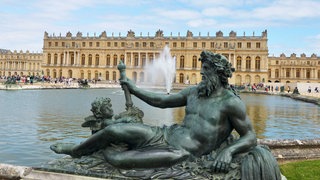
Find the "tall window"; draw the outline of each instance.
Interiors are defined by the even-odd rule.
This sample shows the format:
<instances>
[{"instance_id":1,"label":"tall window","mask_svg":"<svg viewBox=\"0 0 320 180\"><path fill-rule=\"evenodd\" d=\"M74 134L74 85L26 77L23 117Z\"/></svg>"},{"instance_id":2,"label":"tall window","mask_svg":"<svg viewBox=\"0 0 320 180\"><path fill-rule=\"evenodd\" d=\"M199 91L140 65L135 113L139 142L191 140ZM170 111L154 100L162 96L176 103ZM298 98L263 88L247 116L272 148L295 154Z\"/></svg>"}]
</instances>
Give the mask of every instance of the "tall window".
<instances>
[{"instance_id":1,"label":"tall window","mask_svg":"<svg viewBox=\"0 0 320 180\"><path fill-rule=\"evenodd\" d=\"M118 62L117 61L117 55L114 55L113 64L113 66L117 66Z\"/></svg>"},{"instance_id":2,"label":"tall window","mask_svg":"<svg viewBox=\"0 0 320 180\"><path fill-rule=\"evenodd\" d=\"M309 79L311 78L311 69L307 69L306 72L306 78Z\"/></svg>"},{"instance_id":3,"label":"tall window","mask_svg":"<svg viewBox=\"0 0 320 180\"><path fill-rule=\"evenodd\" d=\"M247 48L251 48L251 42L247 42Z\"/></svg>"},{"instance_id":4,"label":"tall window","mask_svg":"<svg viewBox=\"0 0 320 180\"><path fill-rule=\"evenodd\" d=\"M239 56L237 57L237 61L236 68L240 70L241 70L241 63L242 59L241 56Z\"/></svg>"},{"instance_id":5,"label":"tall window","mask_svg":"<svg viewBox=\"0 0 320 180\"><path fill-rule=\"evenodd\" d=\"M177 47L177 43L175 42L173 42L173 47L176 48Z\"/></svg>"},{"instance_id":6,"label":"tall window","mask_svg":"<svg viewBox=\"0 0 320 180\"><path fill-rule=\"evenodd\" d=\"M211 42L210 45L211 48L214 48L215 47L215 43L213 42Z\"/></svg>"},{"instance_id":7,"label":"tall window","mask_svg":"<svg viewBox=\"0 0 320 180\"><path fill-rule=\"evenodd\" d=\"M121 59L123 63L124 61L124 56L123 53L120 57L120 61Z\"/></svg>"},{"instance_id":8,"label":"tall window","mask_svg":"<svg viewBox=\"0 0 320 180\"><path fill-rule=\"evenodd\" d=\"M142 67L145 67L146 63L146 55L144 54L142 55L142 59L141 63Z\"/></svg>"},{"instance_id":9,"label":"tall window","mask_svg":"<svg viewBox=\"0 0 320 180\"><path fill-rule=\"evenodd\" d=\"M246 68L247 70L251 69L251 58L252 57L248 56L246 58Z\"/></svg>"},{"instance_id":10,"label":"tall window","mask_svg":"<svg viewBox=\"0 0 320 180\"><path fill-rule=\"evenodd\" d=\"M47 64L51 64L51 54L48 54L47 57Z\"/></svg>"},{"instance_id":11,"label":"tall window","mask_svg":"<svg viewBox=\"0 0 320 180\"><path fill-rule=\"evenodd\" d=\"M54 54L54 64L56 65L57 64L58 56L57 54Z\"/></svg>"},{"instance_id":12,"label":"tall window","mask_svg":"<svg viewBox=\"0 0 320 180\"><path fill-rule=\"evenodd\" d=\"M106 71L106 80L110 80L109 73L109 71Z\"/></svg>"},{"instance_id":13,"label":"tall window","mask_svg":"<svg viewBox=\"0 0 320 180\"><path fill-rule=\"evenodd\" d=\"M256 48L260 48L261 45L260 42L257 42L256 44Z\"/></svg>"},{"instance_id":14,"label":"tall window","mask_svg":"<svg viewBox=\"0 0 320 180\"><path fill-rule=\"evenodd\" d=\"M112 80L116 81L117 80L116 75L116 71L112 71L114 72L112 73L113 79Z\"/></svg>"},{"instance_id":15,"label":"tall window","mask_svg":"<svg viewBox=\"0 0 320 180\"><path fill-rule=\"evenodd\" d=\"M206 43L204 42L202 42L202 48L206 48Z\"/></svg>"},{"instance_id":16,"label":"tall window","mask_svg":"<svg viewBox=\"0 0 320 180\"><path fill-rule=\"evenodd\" d=\"M185 47L185 43L183 42L181 42L181 48L184 48Z\"/></svg>"},{"instance_id":17,"label":"tall window","mask_svg":"<svg viewBox=\"0 0 320 180\"><path fill-rule=\"evenodd\" d=\"M240 48L238 49L242 48L242 43L240 42L237 43L237 48Z\"/></svg>"},{"instance_id":18,"label":"tall window","mask_svg":"<svg viewBox=\"0 0 320 180\"><path fill-rule=\"evenodd\" d=\"M197 48L197 42L193 42L193 48Z\"/></svg>"},{"instance_id":19,"label":"tall window","mask_svg":"<svg viewBox=\"0 0 320 180\"><path fill-rule=\"evenodd\" d=\"M180 68L184 68L184 56L180 56Z\"/></svg>"},{"instance_id":20,"label":"tall window","mask_svg":"<svg viewBox=\"0 0 320 180\"><path fill-rule=\"evenodd\" d=\"M286 77L289 78L290 76L290 68L287 68L286 71Z\"/></svg>"},{"instance_id":21,"label":"tall window","mask_svg":"<svg viewBox=\"0 0 320 180\"><path fill-rule=\"evenodd\" d=\"M197 68L197 56L193 56L192 64L192 68Z\"/></svg>"},{"instance_id":22,"label":"tall window","mask_svg":"<svg viewBox=\"0 0 320 180\"><path fill-rule=\"evenodd\" d=\"M96 54L95 59L95 65L98 66L99 66L99 54Z\"/></svg>"},{"instance_id":23,"label":"tall window","mask_svg":"<svg viewBox=\"0 0 320 180\"><path fill-rule=\"evenodd\" d=\"M60 64L63 64L64 57L64 53L61 53L60 56Z\"/></svg>"},{"instance_id":24,"label":"tall window","mask_svg":"<svg viewBox=\"0 0 320 180\"><path fill-rule=\"evenodd\" d=\"M139 64L139 59L137 54L135 55L134 56L134 66L138 66Z\"/></svg>"},{"instance_id":25,"label":"tall window","mask_svg":"<svg viewBox=\"0 0 320 180\"><path fill-rule=\"evenodd\" d=\"M260 66L261 59L258 55L255 60L255 68L256 70L260 70L260 68L261 64Z\"/></svg>"},{"instance_id":26,"label":"tall window","mask_svg":"<svg viewBox=\"0 0 320 180\"><path fill-rule=\"evenodd\" d=\"M73 65L75 64L75 54L73 52L71 55L71 60L70 64Z\"/></svg>"},{"instance_id":27,"label":"tall window","mask_svg":"<svg viewBox=\"0 0 320 180\"><path fill-rule=\"evenodd\" d=\"M296 78L300 78L300 69L298 69L300 68L296 69Z\"/></svg>"},{"instance_id":28,"label":"tall window","mask_svg":"<svg viewBox=\"0 0 320 180\"><path fill-rule=\"evenodd\" d=\"M106 60L106 66L110 66L111 62L110 64L111 58L109 54L108 53Z\"/></svg>"},{"instance_id":29,"label":"tall window","mask_svg":"<svg viewBox=\"0 0 320 180\"><path fill-rule=\"evenodd\" d=\"M184 76L181 72L179 75L179 83L184 83Z\"/></svg>"},{"instance_id":30,"label":"tall window","mask_svg":"<svg viewBox=\"0 0 320 180\"><path fill-rule=\"evenodd\" d=\"M85 65L85 54L82 54L81 59L81 65Z\"/></svg>"},{"instance_id":31,"label":"tall window","mask_svg":"<svg viewBox=\"0 0 320 180\"><path fill-rule=\"evenodd\" d=\"M89 54L88 65L92 65L92 54Z\"/></svg>"},{"instance_id":32,"label":"tall window","mask_svg":"<svg viewBox=\"0 0 320 180\"><path fill-rule=\"evenodd\" d=\"M228 48L228 42L224 42L224 48Z\"/></svg>"}]
</instances>

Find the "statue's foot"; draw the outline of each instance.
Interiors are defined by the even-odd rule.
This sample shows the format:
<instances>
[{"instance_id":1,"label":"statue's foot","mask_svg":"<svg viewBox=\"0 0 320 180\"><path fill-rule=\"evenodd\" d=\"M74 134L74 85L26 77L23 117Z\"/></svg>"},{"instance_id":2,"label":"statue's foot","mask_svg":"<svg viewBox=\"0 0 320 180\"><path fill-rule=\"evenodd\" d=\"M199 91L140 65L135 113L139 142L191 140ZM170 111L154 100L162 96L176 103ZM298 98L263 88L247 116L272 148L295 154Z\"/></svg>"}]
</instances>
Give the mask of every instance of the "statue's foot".
<instances>
[{"instance_id":1,"label":"statue's foot","mask_svg":"<svg viewBox=\"0 0 320 180\"><path fill-rule=\"evenodd\" d=\"M72 152L73 148L77 145L76 144L70 143L57 143L52 145L51 144L50 149L53 151L58 154L67 154L72 156L73 155Z\"/></svg>"}]
</instances>

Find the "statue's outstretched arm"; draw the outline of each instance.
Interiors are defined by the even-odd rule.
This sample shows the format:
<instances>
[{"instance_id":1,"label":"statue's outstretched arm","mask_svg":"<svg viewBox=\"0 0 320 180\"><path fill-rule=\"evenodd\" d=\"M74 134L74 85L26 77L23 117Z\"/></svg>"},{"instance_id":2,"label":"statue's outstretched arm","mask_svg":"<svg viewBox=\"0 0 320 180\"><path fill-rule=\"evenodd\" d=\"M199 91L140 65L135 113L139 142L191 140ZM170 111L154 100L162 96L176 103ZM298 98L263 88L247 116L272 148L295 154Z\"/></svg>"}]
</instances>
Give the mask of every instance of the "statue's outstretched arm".
<instances>
[{"instance_id":1,"label":"statue's outstretched arm","mask_svg":"<svg viewBox=\"0 0 320 180\"><path fill-rule=\"evenodd\" d=\"M125 80L121 80L120 82L125 85L129 89L130 93L152 106L163 108L178 107L185 106L187 102L187 96L186 94L188 90L183 90L178 93L170 94L171 95L156 93L138 88L131 80L127 79Z\"/></svg>"}]
</instances>

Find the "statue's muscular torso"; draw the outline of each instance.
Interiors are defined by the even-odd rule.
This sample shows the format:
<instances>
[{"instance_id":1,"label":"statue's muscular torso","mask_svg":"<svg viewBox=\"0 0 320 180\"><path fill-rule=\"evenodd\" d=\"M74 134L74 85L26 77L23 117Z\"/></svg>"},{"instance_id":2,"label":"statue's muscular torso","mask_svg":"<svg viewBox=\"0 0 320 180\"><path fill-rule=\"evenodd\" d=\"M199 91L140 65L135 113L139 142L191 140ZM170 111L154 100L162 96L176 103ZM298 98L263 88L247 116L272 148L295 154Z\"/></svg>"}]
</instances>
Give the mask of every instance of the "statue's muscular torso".
<instances>
[{"instance_id":1,"label":"statue's muscular torso","mask_svg":"<svg viewBox=\"0 0 320 180\"><path fill-rule=\"evenodd\" d=\"M197 156L209 153L213 150L217 149L221 144L230 134L233 129L232 123L230 122L230 118L229 116L234 113L229 113L235 109L230 108L230 103L237 98L233 93L228 90L224 89L217 95L213 94L214 97L198 97L197 89L195 88L189 90L187 98L186 110L186 114L182 125L174 130L168 138L169 143L179 148L182 148Z\"/></svg>"}]
</instances>

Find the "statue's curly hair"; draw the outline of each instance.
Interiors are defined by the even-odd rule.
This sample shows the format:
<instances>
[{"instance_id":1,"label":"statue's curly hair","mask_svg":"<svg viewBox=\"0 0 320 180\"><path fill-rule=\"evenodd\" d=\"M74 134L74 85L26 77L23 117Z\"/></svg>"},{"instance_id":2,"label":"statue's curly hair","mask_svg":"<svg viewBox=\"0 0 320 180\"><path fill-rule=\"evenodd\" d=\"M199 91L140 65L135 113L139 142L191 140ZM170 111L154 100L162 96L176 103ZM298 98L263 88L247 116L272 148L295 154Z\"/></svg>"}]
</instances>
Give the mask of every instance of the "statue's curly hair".
<instances>
[{"instance_id":1,"label":"statue's curly hair","mask_svg":"<svg viewBox=\"0 0 320 180\"><path fill-rule=\"evenodd\" d=\"M107 97L98 97L100 98L96 98L91 104L92 108L94 108L97 112L99 114L102 112L100 111L102 106L102 105L106 105L105 107L109 109L112 109L111 99Z\"/></svg>"},{"instance_id":2,"label":"statue's curly hair","mask_svg":"<svg viewBox=\"0 0 320 180\"><path fill-rule=\"evenodd\" d=\"M226 57L220 54L213 53L209 51L203 51L200 56L199 61L203 62L201 63L207 62L212 65L212 66L216 71L216 72L220 78L221 82L224 86L227 86L228 84L228 78L232 78L232 74L235 70L236 69L232 68L232 64L228 61Z\"/></svg>"}]
</instances>

